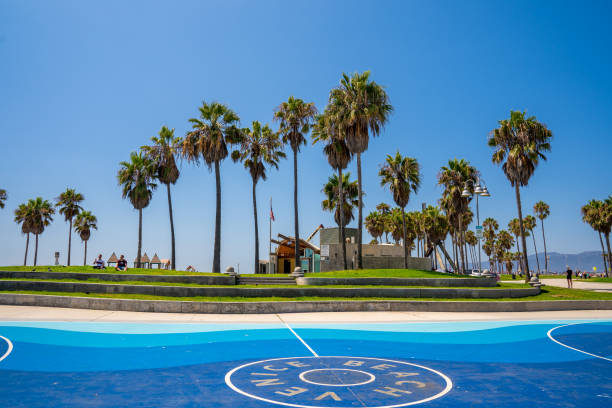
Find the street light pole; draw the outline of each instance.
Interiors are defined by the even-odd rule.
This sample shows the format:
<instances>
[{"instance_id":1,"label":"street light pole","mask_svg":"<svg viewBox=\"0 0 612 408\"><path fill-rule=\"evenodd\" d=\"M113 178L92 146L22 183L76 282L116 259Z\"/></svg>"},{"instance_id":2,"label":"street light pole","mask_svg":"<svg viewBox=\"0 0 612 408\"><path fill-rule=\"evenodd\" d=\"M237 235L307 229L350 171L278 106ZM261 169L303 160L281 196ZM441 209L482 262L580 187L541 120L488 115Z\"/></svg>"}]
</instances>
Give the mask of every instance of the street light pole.
<instances>
[{"instance_id":1,"label":"street light pole","mask_svg":"<svg viewBox=\"0 0 612 408\"><path fill-rule=\"evenodd\" d=\"M482 228L480 224L479 215L479 196L481 195L484 197L491 197L485 184L484 189L481 185L481 180L479 176L475 184L471 178L465 182L464 189L462 193L462 197L470 197L476 194L477 220L477 232L480 231L480 237L477 233L478 245L478 267L479 273L482 273L481 256L481 250ZM468 188L470 182L474 187L474 193L470 192Z\"/></svg>"}]
</instances>

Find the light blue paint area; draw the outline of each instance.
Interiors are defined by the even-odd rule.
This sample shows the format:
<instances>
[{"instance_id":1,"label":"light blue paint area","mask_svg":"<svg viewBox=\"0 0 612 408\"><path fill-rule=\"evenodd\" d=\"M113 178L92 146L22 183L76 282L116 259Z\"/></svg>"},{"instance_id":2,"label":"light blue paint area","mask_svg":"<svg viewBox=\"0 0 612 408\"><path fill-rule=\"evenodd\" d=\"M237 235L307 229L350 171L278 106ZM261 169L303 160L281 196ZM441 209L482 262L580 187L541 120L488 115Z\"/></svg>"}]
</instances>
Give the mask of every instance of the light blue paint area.
<instances>
[{"instance_id":1,"label":"light blue paint area","mask_svg":"<svg viewBox=\"0 0 612 408\"><path fill-rule=\"evenodd\" d=\"M8 326L42 328L70 331L105 333L144 334L171 333L187 333L216 331L239 330L274 329L285 328L283 324L265 323L239 324L179 323L126 323L104 322L71 322L35 321L26 322L12 321L4 321L0 323L0 331L2 326Z\"/></svg>"},{"instance_id":2,"label":"light blue paint area","mask_svg":"<svg viewBox=\"0 0 612 408\"><path fill-rule=\"evenodd\" d=\"M334 329L346 330L369 331L410 332L423 332L427 333L436 332L458 332L491 329L504 327L543 324L557 326L568 324L598 322L612 322L605 320L592 320L579 319L575 320L542 320L520 321L471 321L449 322L436 322L382 323L337 323L333 324ZM321 328L329 328L331 324L322 324L297 323L291 325L294 329Z\"/></svg>"}]
</instances>

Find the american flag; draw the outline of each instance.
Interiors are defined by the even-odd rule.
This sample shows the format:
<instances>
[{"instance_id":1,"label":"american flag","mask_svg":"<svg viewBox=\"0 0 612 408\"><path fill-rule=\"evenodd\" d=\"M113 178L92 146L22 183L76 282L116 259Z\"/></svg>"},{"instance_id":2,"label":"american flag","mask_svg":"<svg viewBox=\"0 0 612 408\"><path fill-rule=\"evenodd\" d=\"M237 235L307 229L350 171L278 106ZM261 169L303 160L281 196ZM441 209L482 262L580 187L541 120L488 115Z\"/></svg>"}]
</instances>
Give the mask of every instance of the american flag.
<instances>
[{"instance_id":1,"label":"american flag","mask_svg":"<svg viewBox=\"0 0 612 408\"><path fill-rule=\"evenodd\" d=\"M273 221L275 221L275 219L272 206L272 201L271 199L270 206L270 219Z\"/></svg>"}]
</instances>

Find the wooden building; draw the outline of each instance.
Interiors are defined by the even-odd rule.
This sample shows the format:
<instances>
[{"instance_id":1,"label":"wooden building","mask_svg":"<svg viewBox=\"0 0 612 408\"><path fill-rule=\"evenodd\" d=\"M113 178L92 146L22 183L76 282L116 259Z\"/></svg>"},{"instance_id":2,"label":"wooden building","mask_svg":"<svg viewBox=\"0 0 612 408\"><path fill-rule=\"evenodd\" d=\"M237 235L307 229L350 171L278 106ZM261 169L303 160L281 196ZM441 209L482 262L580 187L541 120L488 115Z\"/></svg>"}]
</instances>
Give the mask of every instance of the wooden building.
<instances>
[{"instance_id":1,"label":"wooden building","mask_svg":"<svg viewBox=\"0 0 612 408\"><path fill-rule=\"evenodd\" d=\"M295 268L295 261L294 257L296 245L295 246L296 237L289 237L278 233L279 240L272 239L271 242L277 245L276 249L270 255L270 269L268 273L275 273L288 274L293 272ZM298 249L301 262L301 267L304 272L318 272L320 269L320 248L316 246L304 239L300 239Z\"/></svg>"}]
</instances>

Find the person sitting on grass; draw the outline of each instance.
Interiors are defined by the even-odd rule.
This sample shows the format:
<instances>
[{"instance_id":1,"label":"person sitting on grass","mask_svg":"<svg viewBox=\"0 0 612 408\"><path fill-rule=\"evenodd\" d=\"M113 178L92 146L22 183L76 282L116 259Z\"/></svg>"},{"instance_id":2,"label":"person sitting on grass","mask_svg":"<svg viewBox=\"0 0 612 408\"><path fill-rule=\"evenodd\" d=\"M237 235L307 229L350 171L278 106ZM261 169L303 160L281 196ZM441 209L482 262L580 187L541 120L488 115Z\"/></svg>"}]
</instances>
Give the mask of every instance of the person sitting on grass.
<instances>
[{"instance_id":1,"label":"person sitting on grass","mask_svg":"<svg viewBox=\"0 0 612 408\"><path fill-rule=\"evenodd\" d=\"M104 260L102 258L102 254L98 254L100 255L94 260L94 264L93 268L96 269L106 269Z\"/></svg>"},{"instance_id":2,"label":"person sitting on grass","mask_svg":"<svg viewBox=\"0 0 612 408\"><path fill-rule=\"evenodd\" d=\"M114 268L118 271L127 271L128 269L127 265L127 261L122 254L117 262L117 266Z\"/></svg>"}]
</instances>

